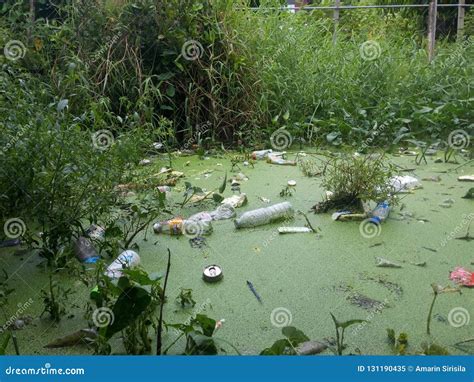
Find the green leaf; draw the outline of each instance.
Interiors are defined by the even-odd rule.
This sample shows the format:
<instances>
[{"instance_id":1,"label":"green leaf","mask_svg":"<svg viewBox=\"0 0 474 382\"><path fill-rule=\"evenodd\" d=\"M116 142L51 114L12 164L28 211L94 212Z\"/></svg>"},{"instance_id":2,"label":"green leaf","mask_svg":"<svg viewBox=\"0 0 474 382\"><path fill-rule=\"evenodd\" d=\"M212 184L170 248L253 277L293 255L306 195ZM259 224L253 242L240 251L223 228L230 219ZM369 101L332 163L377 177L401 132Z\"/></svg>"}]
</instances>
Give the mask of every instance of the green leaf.
<instances>
[{"instance_id":1,"label":"green leaf","mask_svg":"<svg viewBox=\"0 0 474 382\"><path fill-rule=\"evenodd\" d=\"M468 199L474 199L474 188L470 188L467 192L465 196L461 197L463 198Z\"/></svg>"},{"instance_id":2,"label":"green leaf","mask_svg":"<svg viewBox=\"0 0 474 382\"><path fill-rule=\"evenodd\" d=\"M261 355L284 355L288 354L287 347L288 349L289 345L288 340L284 339L279 339L281 340L278 340L269 348L264 349L260 354Z\"/></svg>"},{"instance_id":3,"label":"green leaf","mask_svg":"<svg viewBox=\"0 0 474 382\"><path fill-rule=\"evenodd\" d=\"M225 191L227 182L227 173L226 171L223 182L219 188L219 193L221 193L221 194Z\"/></svg>"},{"instance_id":4,"label":"green leaf","mask_svg":"<svg viewBox=\"0 0 474 382\"><path fill-rule=\"evenodd\" d=\"M222 195L215 193L212 196L214 201L217 203L223 202L224 198Z\"/></svg>"},{"instance_id":5,"label":"green leaf","mask_svg":"<svg viewBox=\"0 0 474 382\"><path fill-rule=\"evenodd\" d=\"M202 333L206 336L211 337L214 332L216 323L216 321L210 318L205 315L199 314L198 313L193 321L193 323L197 324L202 329Z\"/></svg>"},{"instance_id":6,"label":"green leaf","mask_svg":"<svg viewBox=\"0 0 474 382\"><path fill-rule=\"evenodd\" d=\"M166 93L169 97L173 97L175 94L175 87L172 85L168 86L168 87L166 91Z\"/></svg>"},{"instance_id":7,"label":"green leaf","mask_svg":"<svg viewBox=\"0 0 474 382\"><path fill-rule=\"evenodd\" d=\"M106 327L105 335L106 339L110 339L114 334L124 329L135 321L145 310L149 305L151 301L151 298L149 294L145 289L138 287L131 287L124 290L118 298L112 310L113 316L113 321L110 325Z\"/></svg>"},{"instance_id":8,"label":"green leaf","mask_svg":"<svg viewBox=\"0 0 474 382\"><path fill-rule=\"evenodd\" d=\"M0 346L0 355L5 355L6 353L6 349L9 343L11 337L11 333L9 332L8 331Z\"/></svg>"},{"instance_id":9,"label":"green leaf","mask_svg":"<svg viewBox=\"0 0 474 382\"><path fill-rule=\"evenodd\" d=\"M302 331L295 328L296 327L289 326L288 327L284 327L282 330L282 334L286 337L287 337L290 342L295 346L299 344L300 343L305 342L310 340Z\"/></svg>"},{"instance_id":10,"label":"green leaf","mask_svg":"<svg viewBox=\"0 0 474 382\"><path fill-rule=\"evenodd\" d=\"M344 329L352 325L366 322L368 321L361 319L351 319L353 320L344 321L346 322L340 322L338 326Z\"/></svg>"},{"instance_id":11,"label":"green leaf","mask_svg":"<svg viewBox=\"0 0 474 382\"><path fill-rule=\"evenodd\" d=\"M218 351L214 341L211 337L202 334L198 332L192 332L188 334L187 340L188 338L185 354L190 355L217 355Z\"/></svg>"}]
</instances>

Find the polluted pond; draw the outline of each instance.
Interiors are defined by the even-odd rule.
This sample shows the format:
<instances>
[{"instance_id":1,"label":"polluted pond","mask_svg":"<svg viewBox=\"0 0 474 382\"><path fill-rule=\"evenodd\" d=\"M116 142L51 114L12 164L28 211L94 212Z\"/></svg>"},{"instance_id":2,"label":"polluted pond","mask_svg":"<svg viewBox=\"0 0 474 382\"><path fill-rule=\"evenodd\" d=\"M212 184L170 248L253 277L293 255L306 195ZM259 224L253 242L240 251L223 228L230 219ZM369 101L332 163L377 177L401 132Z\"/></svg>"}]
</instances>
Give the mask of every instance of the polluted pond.
<instances>
[{"instance_id":1,"label":"polluted pond","mask_svg":"<svg viewBox=\"0 0 474 382\"><path fill-rule=\"evenodd\" d=\"M450 163L431 155L424 160L400 150L393 155L303 151L281 152L264 149L244 155L220 151L199 155L184 155L180 152L155 154L142 160L134 169L129 183L114 185L118 203L113 211L93 221L80 221L71 246L60 246L54 256L44 256L42 245L48 234L37 222L26 220L27 231L21 237L2 237L0 248L3 272L1 279L1 304L5 319L2 328L4 354L226 354L296 355L365 354L473 354L472 326L474 321L473 189L472 184L473 162Z\"/></svg>"}]
</instances>

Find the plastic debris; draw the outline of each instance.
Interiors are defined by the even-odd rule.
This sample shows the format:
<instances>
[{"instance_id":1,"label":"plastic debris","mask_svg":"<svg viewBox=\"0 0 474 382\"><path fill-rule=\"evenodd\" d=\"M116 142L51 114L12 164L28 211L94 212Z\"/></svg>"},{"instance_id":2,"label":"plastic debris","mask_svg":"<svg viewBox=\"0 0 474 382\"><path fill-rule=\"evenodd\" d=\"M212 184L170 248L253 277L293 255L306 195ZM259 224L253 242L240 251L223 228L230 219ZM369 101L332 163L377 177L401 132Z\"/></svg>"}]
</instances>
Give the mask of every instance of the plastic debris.
<instances>
[{"instance_id":1,"label":"plastic debris","mask_svg":"<svg viewBox=\"0 0 474 382\"><path fill-rule=\"evenodd\" d=\"M288 160L287 160L275 155L268 155L267 159L267 163L279 165L286 165L295 166L297 165L296 161Z\"/></svg>"},{"instance_id":2,"label":"plastic debris","mask_svg":"<svg viewBox=\"0 0 474 382\"><path fill-rule=\"evenodd\" d=\"M390 207L387 201L378 204L372 212L370 214L371 216L368 221L377 225L381 224L383 221L387 219L390 213Z\"/></svg>"},{"instance_id":3,"label":"plastic debris","mask_svg":"<svg viewBox=\"0 0 474 382\"><path fill-rule=\"evenodd\" d=\"M260 304L263 304L263 302L260 296L256 290L254 286L251 282L247 280L246 282L248 287L250 290L254 295Z\"/></svg>"},{"instance_id":4,"label":"plastic debris","mask_svg":"<svg viewBox=\"0 0 474 382\"><path fill-rule=\"evenodd\" d=\"M395 176L391 178L389 182L393 189L395 193L408 193L415 189L420 188L421 188L421 184L419 180L417 178L407 175L403 176Z\"/></svg>"},{"instance_id":5,"label":"plastic debris","mask_svg":"<svg viewBox=\"0 0 474 382\"><path fill-rule=\"evenodd\" d=\"M429 177L425 177L421 179L424 181L440 182L442 180L440 176L431 176Z\"/></svg>"},{"instance_id":6,"label":"plastic debris","mask_svg":"<svg viewBox=\"0 0 474 382\"><path fill-rule=\"evenodd\" d=\"M246 212L239 218L234 221L236 228L243 228L254 227L271 223L279 220L284 219L290 218L294 216L294 210L292 206L289 202L285 202L277 204L264 208L262 208Z\"/></svg>"},{"instance_id":7,"label":"plastic debris","mask_svg":"<svg viewBox=\"0 0 474 382\"><path fill-rule=\"evenodd\" d=\"M144 159L140 161L139 164L139 165L144 166L150 165L152 162L152 161L148 159Z\"/></svg>"},{"instance_id":8,"label":"plastic debris","mask_svg":"<svg viewBox=\"0 0 474 382\"><path fill-rule=\"evenodd\" d=\"M186 220L190 221L208 221L223 220L233 218L236 214L233 206L229 204L223 204L215 210L210 212L204 211L193 215Z\"/></svg>"},{"instance_id":9,"label":"plastic debris","mask_svg":"<svg viewBox=\"0 0 474 382\"><path fill-rule=\"evenodd\" d=\"M267 149L269 150L260 150L252 152L251 157L254 160L260 160L265 159L271 152L272 154L272 149Z\"/></svg>"},{"instance_id":10,"label":"plastic debris","mask_svg":"<svg viewBox=\"0 0 474 382\"><path fill-rule=\"evenodd\" d=\"M297 184L295 180L290 180L287 182L288 186L293 187L297 185L295 184Z\"/></svg>"},{"instance_id":11,"label":"plastic debris","mask_svg":"<svg viewBox=\"0 0 474 382\"><path fill-rule=\"evenodd\" d=\"M214 333L218 331L218 330L222 328L226 320L225 319L221 319L217 321L215 325Z\"/></svg>"},{"instance_id":12,"label":"plastic debris","mask_svg":"<svg viewBox=\"0 0 474 382\"><path fill-rule=\"evenodd\" d=\"M270 199L266 198L262 196L259 196L258 199L264 203L268 203L266 204L270 203Z\"/></svg>"},{"instance_id":13,"label":"plastic debris","mask_svg":"<svg viewBox=\"0 0 474 382\"><path fill-rule=\"evenodd\" d=\"M384 258L380 257L376 257L376 265L377 267L392 268L402 268L402 266L398 264Z\"/></svg>"},{"instance_id":14,"label":"plastic debris","mask_svg":"<svg viewBox=\"0 0 474 382\"><path fill-rule=\"evenodd\" d=\"M81 236L76 241L74 247L74 252L77 259L81 262L85 264L92 264L97 262L100 258L94 247L89 239Z\"/></svg>"},{"instance_id":15,"label":"plastic debris","mask_svg":"<svg viewBox=\"0 0 474 382\"><path fill-rule=\"evenodd\" d=\"M164 147L163 143L159 142L154 142L152 145L153 148L157 150L160 150Z\"/></svg>"},{"instance_id":16,"label":"plastic debris","mask_svg":"<svg viewBox=\"0 0 474 382\"><path fill-rule=\"evenodd\" d=\"M469 287L474 287L474 273L465 269L466 268L460 267L456 267L450 274L450 279L458 284L463 285Z\"/></svg>"},{"instance_id":17,"label":"plastic debris","mask_svg":"<svg viewBox=\"0 0 474 382\"><path fill-rule=\"evenodd\" d=\"M213 229L210 220L185 220L182 218L179 217L165 221L158 222L153 225L153 229L156 234L164 233L172 235L180 235L184 234L188 236L199 236L206 235L211 233Z\"/></svg>"},{"instance_id":18,"label":"plastic debris","mask_svg":"<svg viewBox=\"0 0 474 382\"><path fill-rule=\"evenodd\" d=\"M233 208L237 208L241 207L247 203L247 197L245 193L240 194L232 196L224 199L221 203L223 204L232 206Z\"/></svg>"},{"instance_id":19,"label":"plastic debris","mask_svg":"<svg viewBox=\"0 0 474 382\"><path fill-rule=\"evenodd\" d=\"M368 217L367 216L366 214L362 213L357 213L355 214L348 210L343 210L335 212L331 215L332 219L336 221L352 221L363 220Z\"/></svg>"},{"instance_id":20,"label":"plastic debris","mask_svg":"<svg viewBox=\"0 0 474 382\"><path fill-rule=\"evenodd\" d=\"M203 280L207 282L211 283L219 281L223 278L223 272L221 267L215 264L207 266L203 270Z\"/></svg>"},{"instance_id":21,"label":"plastic debris","mask_svg":"<svg viewBox=\"0 0 474 382\"><path fill-rule=\"evenodd\" d=\"M168 197L171 191L171 187L166 185L162 185L164 186L157 186L156 189L161 193L165 193L165 196Z\"/></svg>"},{"instance_id":22,"label":"plastic debris","mask_svg":"<svg viewBox=\"0 0 474 382\"><path fill-rule=\"evenodd\" d=\"M121 278L123 269L132 269L140 264L140 256L134 251L130 250L126 250L121 253L107 268L105 274L112 279L117 278Z\"/></svg>"},{"instance_id":23,"label":"plastic debris","mask_svg":"<svg viewBox=\"0 0 474 382\"><path fill-rule=\"evenodd\" d=\"M310 228L306 227L279 227L278 230L279 234L299 233L311 233L313 232Z\"/></svg>"},{"instance_id":24,"label":"plastic debris","mask_svg":"<svg viewBox=\"0 0 474 382\"><path fill-rule=\"evenodd\" d=\"M464 176L460 176L458 177L458 181L470 182L474 182L474 175L466 175Z\"/></svg>"},{"instance_id":25,"label":"plastic debris","mask_svg":"<svg viewBox=\"0 0 474 382\"><path fill-rule=\"evenodd\" d=\"M96 330L88 328L89 329L82 329L73 333L60 338L54 340L46 345L45 344L45 348L59 348L73 346L80 344L89 343L96 339L98 335Z\"/></svg>"},{"instance_id":26,"label":"plastic debris","mask_svg":"<svg viewBox=\"0 0 474 382\"><path fill-rule=\"evenodd\" d=\"M0 248L10 247L17 246L21 244L21 240L17 238L16 239L12 239L1 241L0 242Z\"/></svg>"},{"instance_id":27,"label":"plastic debris","mask_svg":"<svg viewBox=\"0 0 474 382\"><path fill-rule=\"evenodd\" d=\"M452 206L454 203L455 202L454 199L449 198L447 199L446 199L441 203L438 205L443 208L448 208L452 207Z\"/></svg>"},{"instance_id":28,"label":"plastic debris","mask_svg":"<svg viewBox=\"0 0 474 382\"><path fill-rule=\"evenodd\" d=\"M327 344L321 342L315 341L307 341L299 344L296 348L296 352L300 355L313 355L318 354L324 351L328 348Z\"/></svg>"},{"instance_id":29,"label":"plastic debris","mask_svg":"<svg viewBox=\"0 0 474 382\"><path fill-rule=\"evenodd\" d=\"M85 232L88 237L94 239L103 239L105 235L105 230L103 227L93 224L85 231Z\"/></svg>"}]
</instances>

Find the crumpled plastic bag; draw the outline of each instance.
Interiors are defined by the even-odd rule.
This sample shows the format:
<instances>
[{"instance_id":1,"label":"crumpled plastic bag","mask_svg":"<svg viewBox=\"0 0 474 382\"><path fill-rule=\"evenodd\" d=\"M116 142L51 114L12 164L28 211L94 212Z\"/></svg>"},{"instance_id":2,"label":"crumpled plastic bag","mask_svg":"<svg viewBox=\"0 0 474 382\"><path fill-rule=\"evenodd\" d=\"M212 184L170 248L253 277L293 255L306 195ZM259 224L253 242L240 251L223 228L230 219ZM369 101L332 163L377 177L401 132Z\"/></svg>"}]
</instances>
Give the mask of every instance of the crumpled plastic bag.
<instances>
[{"instance_id":1,"label":"crumpled plastic bag","mask_svg":"<svg viewBox=\"0 0 474 382\"><path fill-rule=\"evenodd\" d=\"M417 178L407 175L403 176L395 176L390 179L390 184L394 191L394 192L399 193L409 192L417 188L421 188L421 184L419 180Z\"/></svg>"},{"instance_id":2,"label":"crumpled plastic bag","mask_svg":"<svg viewBox=\"0 0 474 382\"><path fill-rule=\"evenodd\" d=\"M458 284L460 284L469 287L474 287L474 273L471 272L461 267L456 267L450 274L450 279Z\"/></svg>"}]
</instances>

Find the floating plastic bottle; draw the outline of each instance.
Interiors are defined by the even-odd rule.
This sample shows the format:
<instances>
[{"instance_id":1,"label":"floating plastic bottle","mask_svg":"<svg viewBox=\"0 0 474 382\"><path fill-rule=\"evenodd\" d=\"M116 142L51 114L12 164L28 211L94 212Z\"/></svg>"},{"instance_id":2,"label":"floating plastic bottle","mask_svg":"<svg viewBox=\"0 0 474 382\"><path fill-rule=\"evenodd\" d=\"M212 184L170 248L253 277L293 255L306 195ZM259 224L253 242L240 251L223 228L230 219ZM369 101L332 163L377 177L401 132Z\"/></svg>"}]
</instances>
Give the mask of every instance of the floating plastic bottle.
<instances>
[{"instance_id":1,"label":"floating plastic bottle","mask_svg":"<svg viewBox=\"0 0 474 382\"><path fill-rule=\"evenodd\" d=\"M286 165L295 166L297 165L296 161L287 160L277 156L273 155L268 155L267 160L268 163L280 165Z\"/></svg>"},{"instance_id":2,"label":"floating plastic bottle","mask_svg":"<svg viewBox=\"0 0 474 382\"><path fill-rule=\"evenodd\" d=\"M100 257L93 246L91 241L87 238L83 237L79 237L75 243L74 248L74 252L77 259L81 262L85 264L93 264L97 262L100 258Z\"/></svg>"},{"instance_id":3,"label":"floating plastic bottle","mask_svg":"<svg viewBox=\"0 0 474 382\"><path fill-rule=\"evenodd\" d=\"M378 225L385 221L389 215L390 211L390 207L387 200L383 202L379 203L371 213L371 217L369 219L370 222L375 224Z\"/></svg>"},{"instance_id":4,"label":"floating plastic bottle","mask_svg":"<svg viewBox=\"0 0 474 382\"><path fill-rule=\"evenodd\" d=\"M252 152L251 157L253 158L251 159L258 160L265 159L271 152L272 154L272 149L268 149L266 150L260 150Z\"/></svg>"},{"instance_id":5,"label":"floating plastic bottle","mask_svg":"<svg viewBox=\"0 0 474 382\"><path fill-rule=\"evenodd\" d=\"M158 234L162 233L166 234L175 235L180 235L184 234L188 236L200 236L210 234L212 231L212 226L210 220L185 220L181 218L175 218L165 221L159 222L154 224L153 228L155 233Z\"/></svg>"},{"instance_id":6,"label":"floating plastic bottle","mask_svg":"<svg viewBox=\"0 0 474 382\"><path fill-rule=\"evenodd\" d=\"M246 212L239 218L234 221L236 228L243 228L254 227L271 223L282 219L294 217L294 210L292 206L289 202L284 202L277 204L264 208L262 208Z\"/></svg>"},{"instance_id":7,"label":"floating plastic bottle","mask_svg":"<svg viewBox=\"0 0 474 382\"><path fill-rule=\"evenodd\" d=\"M126 250L121 253L107 268L105 273L108 277L113 278L121 278L123 269L130 269L135 267L140 264L140 256L134 251L130 250Z\"/></svg>"}]
</instances>

